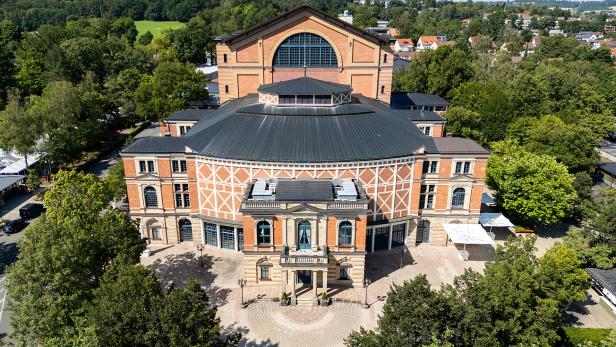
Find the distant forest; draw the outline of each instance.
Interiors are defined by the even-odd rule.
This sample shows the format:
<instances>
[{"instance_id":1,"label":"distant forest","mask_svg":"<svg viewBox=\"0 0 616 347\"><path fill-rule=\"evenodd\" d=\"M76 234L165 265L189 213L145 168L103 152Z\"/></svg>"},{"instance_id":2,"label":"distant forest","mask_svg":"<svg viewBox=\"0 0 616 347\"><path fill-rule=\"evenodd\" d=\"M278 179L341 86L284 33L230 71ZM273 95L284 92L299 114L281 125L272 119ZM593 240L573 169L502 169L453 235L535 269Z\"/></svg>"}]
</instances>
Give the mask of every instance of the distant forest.
<instances>
[{"instance_id":1,"label":"distant forest","mask_svg":"<svg viewBox=\"0 0 616 347\"><path fill-rule=\"evenodd\" d=\"M541 1L536 1L514 0L513 3L529 3L549 7L571 8L575 8L578 12L598 10L605 10L612 6L616 6L616 1L612 0L606 1L557 1L551 0Z\"/></svg>"}]
</instances>

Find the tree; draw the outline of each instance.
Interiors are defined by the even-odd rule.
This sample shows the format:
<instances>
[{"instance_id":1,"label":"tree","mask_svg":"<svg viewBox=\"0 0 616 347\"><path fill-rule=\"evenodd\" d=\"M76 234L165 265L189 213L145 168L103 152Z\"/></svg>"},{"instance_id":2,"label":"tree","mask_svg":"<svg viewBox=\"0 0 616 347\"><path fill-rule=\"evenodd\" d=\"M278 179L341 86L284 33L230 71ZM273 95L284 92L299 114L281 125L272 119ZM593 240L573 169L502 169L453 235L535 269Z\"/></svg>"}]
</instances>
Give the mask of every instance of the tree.
<instances>
[{"instance_id":1,"label":"tree","mask_svg":"<svg viewBox=\"0 0 616 347\"><path fill-rule=\"evenodd\" d=\"M121 256L136 264L145 246L145 241L141 238L134 222L127 220L122 212L108 209L109 196L103 184L90 174L61 171L56 177L55 183L45 196L46 213L26 229L19 243L20 252L17 261L9 268L7 284L12 313L11 320L15 338L24 344L64 344L57 341L68 341L77 335L79 326L84 316L83 304L91 299L93 290L98 284L106 269L116 257Z\"/></svg>"},{"instance_id":2,"label":"tree","mask_svg":"<svg viewBox=\"0 0 616 347\"><path fill-rule=\"evenodd\" d=\"M146 31L144 34L139 37L137 42L141 45L145 46L151 43L153 39L153 35L150 31Z\"/></svg>"},{"instance_id":3,"label":"tree","mask_svg":"<svg viewBox=\"0 0 616 347\"><path fill-rule=\"evenodd\" d=\"M124 197L127 194L123 163L121 157L109 170L107 177L105 178L105 182L111 194L112 198L112 205L115 209L116 202Z\"/></svg>"},{"instance_id":4,"label":"tree","mask_svg":"<svg viewBox=\"0 0 616 347\"><path fill-rule=\"evenodd\" d=\"M115 20L111 26L111 33L127 40L130 45L134 44L138 34L135 24L133 20L129 18L119 18Z\"/></svg>"},{"instance_id":5,"label":"tree","mask_svg":"<svg viewBox=\"0 0 616 347\"><path fill-rule=\"evenodd\" d=\"M137 113L145 119L154 120L158 120L163 119L172 113L181 109L185 106L186 101L190 100L205 99L208 94L205 88L205 75L195 71L192 65L178 62L164 62L157 67L152 76L143 76L141 83L135 93L135 100L137 107Z\"/></svg>"},{"instance_id":6,"label":"tree","mask_svg":"<svg viewBox=\"0 0 616 347\"><path fill-rule=\"evenodd\" d=\"M567 216L571 210L576 194L573 188L574 177L567 172L567 168L552 157L545 155L538 155L527 151L512 139L494 143L492 155L488 162L487 177L487 183L491 188L496 190L496 199L505 210L520 217L528 222L535 222L554 223Z\"/></svg>"},{"instance_id":7,"label":"tree","mask_svg":"<svg viewBox=\"0 0 616 347\"><path fill-rule=\"evenodd\" d=\"M25 183L27 188L31 191L36 192L40 187L41 186L40 179L36 171L31 169L29 170L28 170Z\"/></svg>"},{"instance_id":8,"label":"tree","mask_svg":"<svg viewBox=\"0 0 616 347\"><path fill-rule=\"evenodd\" d=\"M564 245L560 244L550 248L543 257L539 258L539 264L537 277L542 291L544 291L547 297L553 299L558 302L560 309L563 310L574 302L580 302L585 300L587 295L586 290L590 288L590 280L589 276L584 270L575 250Z\"/></svg>"},{"instance_id":9,"label":"tree","mask_svg":"<svg viewBox=\"0 0 616 347\"><path fill-rule=\"evenodd\" d=\"M600 240L593 236L593 232L585 228L571 227L563 239L563 244L568 247L574 250L579 260L582 267L594 267L604 269L611 269L616 263L616 250Z\"/></svg>"},{"instance_id":10,"label":"tree","mask_svg":"<svg viewBox=\"0 0 616 347\"><path fill-rule=\"evenodd\" d=\"M616 189L612 188L607 188L599 191L599 193L593 200L593 202L586 211L587 216L586 221L587 226L593 233L597 239L611 247L612 249L616 249Z\"/></svg>"},{"instance_id":11,"label":"tree","mask_svg":"<svg viewBox=\"0 0 616 347\"><path fill-rule=\"evenodd\" d=\"M400 285L395 284L391 286L382 313L379 317L375 331L368 331L363 328L354 332L344 340L347 346L415 346L429 344L435 335L441 336L447 331L451 318L454 313L450 304L447 299L442 293L432 290L430 284L425 275L420 275Z\"/></svg>"},{"instance_id":12,"label":"tree","mask_svg":"<svg viewBox=\"0 0 616 347\"><path fill-rule=\"evenodd\" d=\"M150 330L151 321L157 321L151 316L156 315L156 308L161 298L161 287L152 270L147 269L140 265L129 262L125 262L120 259L114 262L112 267L106 271L101 280L100 286L93 291L93 299L87 308L86 319L87 325L92 327L101 346L138 346L153 345Z\"/></svg>"},{"instance_id":13,"label":"tree","mask_svg":"<svg viewBox=\"0 0 616 347\"><path fill-rule=\"evenodd\" d=\"M12 95L5 109L0 112L0 127L3 131L0 131L0 148L7 150L14 150L25 157L26 163L28 154L33 153L36 146L36 142L40 135L39 125L31 114L27 112L26 107L22 103L18 95Z\"/></svg>"},{"instance_id":14,"label":"tree","mask_svg":"<svg viewBox=\"0 0 616 347\"><path fill-rule=\"evenodd\" d=\"M482 144L486 144L487 140L481 130L482 119L480 114L476 112L468 110L462 107L456 106L451 106L442 116L447 120L446 127L447 133L456 136L471 138Z\"/></svg>"},{"instance_id":15,"label":"tree","mask_svg":"<svg viewBox=\"0 0 616 347\"><path fill-rule=\"evenodd\" d=\"M593 171L595 163L599 161L599 156L595 148L598 144L596 136L588 127L575 124L567 124L559 118L555 116L544 116L538 119L528 118L520 118L510 126L508 133L512 138L517 139L519 143L523 143L523 147L530 152L537 154L543 154L552 156L558 161L568 167L571 172Z\"/></svg>"},{"instance_id":16,"label":"tree","mask_svg":"<svg viewBox=\"0 0 616 347\"><path fill-rule=\"evenodd\" d=\"M225 339L220 339L220 331L219 320L216 316L217 309L210 307L208 296L197 280L189 280L185 288L174 288L160 301L157 310L157 320L155 326L149 329L157 333L156 338L158 344L168 346L191 346L202 345L235 346L241 337L240 333L231 333Z\"/></svg>"}]
</instances>

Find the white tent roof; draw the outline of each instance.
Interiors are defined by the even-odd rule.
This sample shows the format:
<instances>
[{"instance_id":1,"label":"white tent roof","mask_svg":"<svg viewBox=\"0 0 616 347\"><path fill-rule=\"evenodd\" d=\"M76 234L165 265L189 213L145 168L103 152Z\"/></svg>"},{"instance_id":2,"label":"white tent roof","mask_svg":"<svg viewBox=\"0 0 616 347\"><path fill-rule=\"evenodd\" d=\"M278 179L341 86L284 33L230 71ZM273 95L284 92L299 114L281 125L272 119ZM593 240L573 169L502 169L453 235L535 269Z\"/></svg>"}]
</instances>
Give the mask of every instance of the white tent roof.
<instances>
[{"instance_id":1,"label":"white tent roof","mask_svg":"<svg viewBox=\"0 0 616 347\"><path fill-rule=\"evenodd\" d=\"M444 228L452 242L458 244L494 244L494 242L484 229L480 224L443 224Z\"/></svg>"},{"instance_id":2,"label":"white tent roof","mask_svg":"<svg viewBox=\"0 0 616 347\"><path fill-rule=\"evenodd\" d=\"M13 174L18 174L27 168L26 165L25 159L22 158L10 164L1 170L0 169L0 174L4 175ZM40 155L38 154L32 154L28 156L28 165L30 166L38 162Z\"/></svg>"},{"instance_id":3,"label":"white tent roof","mask_svg":"<svg viewBox=\"0 0 616 347\"><path fill-rule=\"evenodd\" d=\"M0 192L4 191L7 188L21 181L25 176L21 175L0 175Z\"/></svg>"},{"instance_id":4,"label":"white tent roof","mask_svg":"<svg viewBox=\"0 0 616 347\"><path fill-rule=\"evenodd\" d=\"M484 226L493 227L512 227L515 225L509 221L502 213L480 213L479 219L479 223Z\"/></svg>"},{"instance_id":5,"label":"white tent roof","mask_svg":"<svg viewBox=\"0 0 616 347\"><path fill-rule=\"evenodd\" d=\"M482 204L484 204L488 206L495 206L496 204L496 203L492 197L487 193L482 193Z\"/></svg>"}]
</instances>

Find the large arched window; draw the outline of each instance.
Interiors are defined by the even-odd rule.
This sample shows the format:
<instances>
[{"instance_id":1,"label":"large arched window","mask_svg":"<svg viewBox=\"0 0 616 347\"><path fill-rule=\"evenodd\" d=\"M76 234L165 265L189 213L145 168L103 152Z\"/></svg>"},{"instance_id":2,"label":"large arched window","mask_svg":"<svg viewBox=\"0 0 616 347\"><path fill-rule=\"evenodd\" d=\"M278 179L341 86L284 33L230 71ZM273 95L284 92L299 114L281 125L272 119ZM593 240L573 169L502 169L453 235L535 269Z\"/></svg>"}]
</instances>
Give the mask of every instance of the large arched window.
<instances>
[{"instance_id":1,"label":"large arched window","mask_svg":"<svg viewBox=\"0 0 616 347\"><path fill-rule=\"evenodd\" d=\"M270 245L271 243L271 227L269 222L265 221L259 221L256 226L257 230L257 244L260 245Z\"/></svg>"},{"instance_id":2,"label":"large arched window","mask_svg":"<svg viewBox=\"0 0 616 347\"><path fill-rule=\"evenodd\" d=\"M452 201L452 209L460 209L464 208L465 194L465 189L463 188L457 188L453 190Z\"/></svg>"},{"instance_id":3,"label":"large arched window","mask_svg":"<svg viewBox=\"0 0 616 347\"><path fill-rule=\"evenodd\" d=\"M344 221L339 224L338 229L338 245L341 246L351 246L352 244L352 223L348 221Z\"/></svg>"},{"instance_id":4,"label":"large arched window","mask_svg":"<svg viewBox=\"0 0 616 347\"><path fill-rule=\"evenodd\" d=\"M299 33L291 36L286 39L282 43L277 49L274 56L273 66L292 67L335 67L338 65L336 55L334 50L330 44L320 36L310 33Z\"/></svg>"},{"instance_id":5,"label":"large arched window","mask_svg":"<svg viewBox=\"0 0 616 347\"><path fill-rule=\"evenodd\" d=\"M149 186L145 188L144 189L144 196L145 206L148 207L158 207L157 196L156 189L150 186Z\"/></svg>"}]
</instances>

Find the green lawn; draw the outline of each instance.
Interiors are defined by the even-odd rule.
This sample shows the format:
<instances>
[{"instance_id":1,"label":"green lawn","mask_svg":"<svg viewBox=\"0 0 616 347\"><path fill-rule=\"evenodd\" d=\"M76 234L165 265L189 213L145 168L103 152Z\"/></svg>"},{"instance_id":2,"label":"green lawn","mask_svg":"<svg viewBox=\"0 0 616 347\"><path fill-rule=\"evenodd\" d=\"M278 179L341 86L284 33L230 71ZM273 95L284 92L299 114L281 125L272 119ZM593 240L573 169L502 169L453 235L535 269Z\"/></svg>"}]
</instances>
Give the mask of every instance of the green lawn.
<instances>
[{"instance_id":1,"label":"green lawn","mask_svg":"<svg viewBox=\"0 0 616 347\"><path fill-rule=\"evenodd\" d=\"M149 31L153 34L154 38L155 38L161 35L163 31L170 29L173 30L179 29L184 27L186 23L182 23L177 21L153 21L145 20L143 21L134 21L140 36L148 31Z\"/></svg>"}]
</instances>

